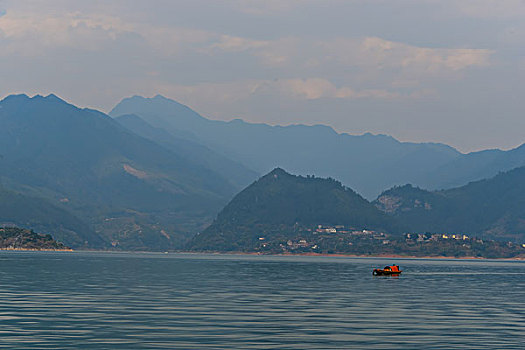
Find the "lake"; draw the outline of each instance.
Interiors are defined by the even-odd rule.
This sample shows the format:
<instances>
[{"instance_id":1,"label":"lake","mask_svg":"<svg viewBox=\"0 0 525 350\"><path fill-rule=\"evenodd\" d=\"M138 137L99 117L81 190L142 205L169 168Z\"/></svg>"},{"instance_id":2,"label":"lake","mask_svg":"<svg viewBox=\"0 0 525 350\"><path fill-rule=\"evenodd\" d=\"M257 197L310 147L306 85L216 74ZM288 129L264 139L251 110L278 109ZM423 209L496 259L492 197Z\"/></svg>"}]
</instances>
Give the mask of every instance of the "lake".
<instances>
[{"instance_id":1,"label":"lake","mask_svg":"<svg viewBox=\"0 0 525 350\"><path fill-rule=\"evenodd\" d=\"M286 256L259 256L80 252L0 252L0 348L54 349L58 348L107 349L449 349L523 349L525 340L525 262L510 261L405 259ZM404 272L400 277L373 277L372 269L396 262Z\"/></svg>"}]
</instances>

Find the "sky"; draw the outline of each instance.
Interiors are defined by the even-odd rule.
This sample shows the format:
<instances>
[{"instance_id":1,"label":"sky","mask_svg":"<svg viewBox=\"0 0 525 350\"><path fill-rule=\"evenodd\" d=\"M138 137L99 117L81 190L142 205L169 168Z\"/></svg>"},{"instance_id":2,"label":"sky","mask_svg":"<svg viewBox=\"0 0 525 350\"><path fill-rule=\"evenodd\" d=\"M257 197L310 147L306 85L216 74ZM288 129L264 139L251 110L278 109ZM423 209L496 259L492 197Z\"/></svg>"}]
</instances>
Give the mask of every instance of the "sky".
<instances>
[{"instance_id":1,"label":"sky","mask_svg":"<svg viewBox=\"0 0 525 350\"><path fill-rule=\"evenodd\" d=\"M54 93L74 104L107 112L124 97L164 95L189 106L208 118L224 120L239 118L249 121L283 125L299 123L330 125L339 132L389 134L402 141L446 143L464 152L493 148L509 149L525 143L525 0L170 0L40 1L0 0L0 97L14 93L41 94Z\"/></svg>"}]
</instances>

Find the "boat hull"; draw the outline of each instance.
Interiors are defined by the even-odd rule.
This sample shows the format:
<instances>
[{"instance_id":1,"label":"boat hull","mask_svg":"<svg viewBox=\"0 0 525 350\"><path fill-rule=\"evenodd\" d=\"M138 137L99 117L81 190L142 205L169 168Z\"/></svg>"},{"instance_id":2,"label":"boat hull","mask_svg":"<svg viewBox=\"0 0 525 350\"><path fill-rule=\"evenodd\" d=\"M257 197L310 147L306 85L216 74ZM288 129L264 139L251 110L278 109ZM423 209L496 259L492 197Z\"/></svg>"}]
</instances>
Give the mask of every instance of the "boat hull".
<instances>
[{"instance_id":1,"label":"boat hull","mask_svg":"<svg viewBox=\"0 0 525 350\"><path fill-rule=\"evenodd\" d=\"M403 272L401 271L393 271L377 269L374 269L373 271L373 275L378 276L398 275L399 275Z\"/></svg>"}]
</instances>

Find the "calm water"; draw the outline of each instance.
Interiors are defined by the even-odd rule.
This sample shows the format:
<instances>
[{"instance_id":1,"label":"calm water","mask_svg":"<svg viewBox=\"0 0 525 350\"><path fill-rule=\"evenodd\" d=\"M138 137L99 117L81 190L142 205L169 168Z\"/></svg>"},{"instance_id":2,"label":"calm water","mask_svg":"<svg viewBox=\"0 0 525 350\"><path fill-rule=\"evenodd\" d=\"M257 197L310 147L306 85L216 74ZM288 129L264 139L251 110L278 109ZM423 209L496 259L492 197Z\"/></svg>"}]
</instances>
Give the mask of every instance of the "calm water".
<instances>
[{"instance_id":1,"label":"calm water","mask_svg":"<svg viewBox=\"0 0 525 350\"><path fill-rule=\"evenodd\" d=\"M0 252L0 347L40 349L72 348L131 349L379 349L525 349L525 262L366 259L348 258L235 256L167 254L102 253ZM405 272L399 278L371 276L372 268L397 262Z\"/></svg>"}]
</instances>

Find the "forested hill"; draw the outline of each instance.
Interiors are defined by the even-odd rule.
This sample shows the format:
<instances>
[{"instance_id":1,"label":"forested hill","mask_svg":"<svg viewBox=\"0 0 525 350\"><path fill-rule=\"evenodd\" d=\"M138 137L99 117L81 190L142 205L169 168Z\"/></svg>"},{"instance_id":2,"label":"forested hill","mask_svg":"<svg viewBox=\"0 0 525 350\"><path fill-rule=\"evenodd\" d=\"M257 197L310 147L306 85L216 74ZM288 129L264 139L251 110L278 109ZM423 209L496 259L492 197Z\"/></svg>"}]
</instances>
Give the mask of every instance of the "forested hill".
<instances>
[{"instance_id":1,"label":"forested hill","mask_svg":"<svg viewBox=\"0 0 525 350\"><path fill-rule=\"evenodd\" d=\"M0 227L5 226L15 226L34 229L36 231L46 233L52 233L54 238L70 246L81 248L89 247L92 248L102 248L104 245L103 239L92 230L86 223L70 212L46 199L24 195L15 191L6 190L0 183Z\"/></svg>"},{"instance_id":2,"label":"forested hill","mask_svg":"<svg viewBox=\"0 0 525 350\"><path fill-rule=\"evenodd\" d=\"M446 232L459 232L497 239L519 242L525 241L525 166L498 175L490 179L473 182L461 187L443 191L427 191L408 185L400 187L396 187L384 192L374 203L378 208L394 217L413 231Z\"/></svg>"},{"instance_id":3,"label":"forested hill","mask_svg":"<svg viewBox=\"0 0 525 350\"><path fill-rule=\"evenodd\" d=\"M383 213L351 189L345 187L337 180L312 177L293 176L278 167L248 187L236 196L220 213L211 226L194 238L191 248L198 250L237 251L250 251L262 235L268 240L290 237L298 230L309 229L322 225L342 225L355 230L370 229L396 233L400 231L394 220Z\"/></svg>"},{"instance_id":4,"label":"forested hill","mask_svg":"<svg viewBox=\"0 0 525 350\"><path fill-rule=\"evenodd\" d=\"M71 250L63 244L54 240L50 234L43 234L37 233L31 230L23 229L15 227L0 227L0 249L7 250Z\"/></svg>"}]
</instances>

